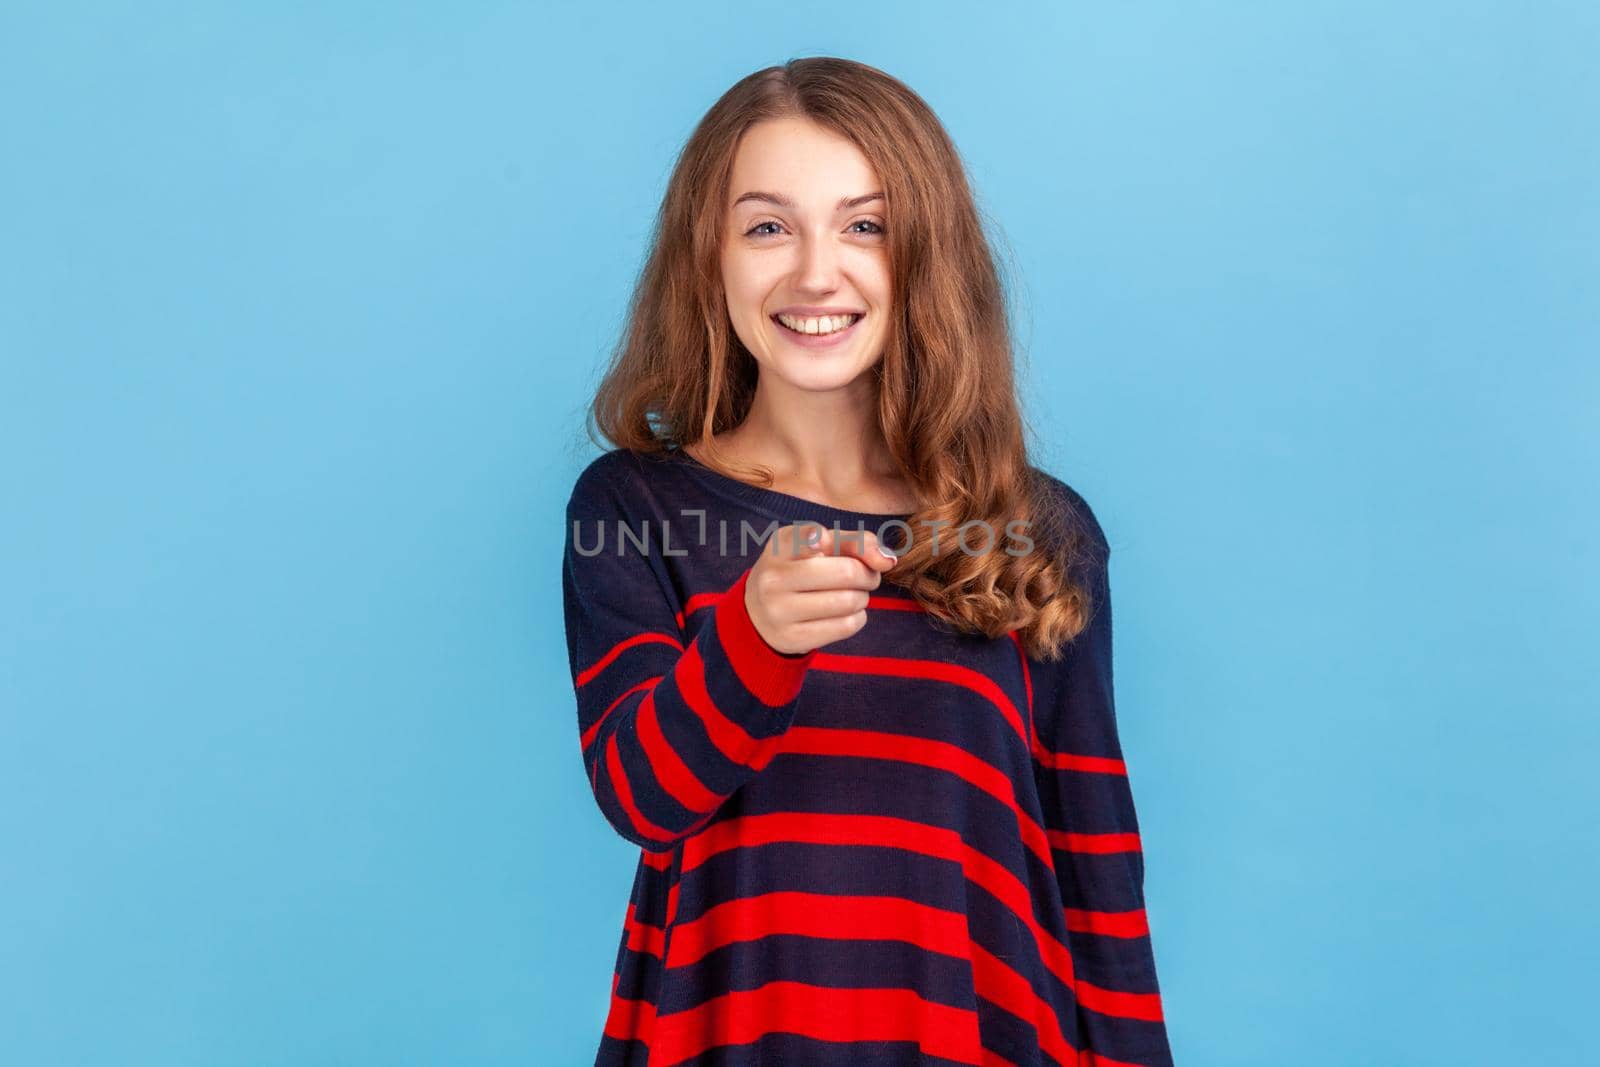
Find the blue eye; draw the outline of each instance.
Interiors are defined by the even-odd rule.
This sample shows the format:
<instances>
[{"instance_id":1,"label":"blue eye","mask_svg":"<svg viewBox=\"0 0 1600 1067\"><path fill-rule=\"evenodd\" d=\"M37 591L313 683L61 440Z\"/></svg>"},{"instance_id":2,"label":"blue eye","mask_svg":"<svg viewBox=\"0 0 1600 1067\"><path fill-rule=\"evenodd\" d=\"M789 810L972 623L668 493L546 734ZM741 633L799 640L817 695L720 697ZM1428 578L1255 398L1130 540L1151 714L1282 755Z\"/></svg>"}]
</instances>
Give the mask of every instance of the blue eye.
<instances>
[{"instance_id":1,"label":"blue eye","mask_svg":"<svg viewBox=\"0 0 1600 1067\"><path fill-rule=\"evenodd\" d=\"M757 223L745 232L745 237L753 236L757 237L774 236L772 232L758 232L764 227L778 227L782 225L769 220ZM875 236L882 235L886 232L881 225L872 220L860 220L851 224L851 228L862 226L872 227L864 235ZM860 234L864 231L855 231Z\"/></svg>"}]
</instances>

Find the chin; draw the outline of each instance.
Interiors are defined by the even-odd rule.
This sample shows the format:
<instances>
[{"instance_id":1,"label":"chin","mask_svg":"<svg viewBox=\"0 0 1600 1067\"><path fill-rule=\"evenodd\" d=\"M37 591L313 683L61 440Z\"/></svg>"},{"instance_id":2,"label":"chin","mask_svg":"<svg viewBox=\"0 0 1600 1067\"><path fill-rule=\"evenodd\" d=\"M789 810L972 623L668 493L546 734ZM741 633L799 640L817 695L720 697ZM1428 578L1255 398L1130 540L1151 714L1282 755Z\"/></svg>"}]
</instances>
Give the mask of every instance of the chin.
<instances>
[{"instance_id":1,"label":"chin","mask_svg":"<svg viewBox=\"0 0 1600 1067\"><path fill-rule=\"evenodd\" d=\"M797 348L778 337L768 345L766 356L758 361L764 373L774 374L793 387L816 391L838 389L850 384L872 369L878 360L861 358L860 351L870 351L882 341L874 337L858 338L843 350Z\"/></svg>"},{"instance_id":2,"label":"chin","mask_svg":"<svg viewBox=\"0 0 1600 1067\"><path fill-rule=\"evenodd\" d=\"M846 367L798 363L785 360L772 369L787 383L795 388L809 391L822 392L841 389L850 385L871 369L871 364L853 365Z\"/></svg>"}]
</instances>

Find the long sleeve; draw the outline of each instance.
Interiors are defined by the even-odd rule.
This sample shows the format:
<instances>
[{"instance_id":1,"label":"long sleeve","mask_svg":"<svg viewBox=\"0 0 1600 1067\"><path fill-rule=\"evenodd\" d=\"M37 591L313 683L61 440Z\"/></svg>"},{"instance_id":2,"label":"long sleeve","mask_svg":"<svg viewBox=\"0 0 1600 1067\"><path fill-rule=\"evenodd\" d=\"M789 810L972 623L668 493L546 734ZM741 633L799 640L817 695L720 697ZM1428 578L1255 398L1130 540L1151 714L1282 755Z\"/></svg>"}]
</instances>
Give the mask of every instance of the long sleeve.
<instances>
[{"instance_id":1,"label":"long sleeve","mask_svg":"<svg viewBox=\"0 0 1600 1067\"><path fill-rule=\"evenodd\" d=\"M815 652L789 656L770 647L755 628L744 604L748 567L710 609L686 645L684 629L690 622L676 606L660 553L685 551L684 530L634 504L606 467L597 462L580 474L568 503L563 573L564 616L585 772L601 812L621 836L648 851L665 851L707 822L723 802L770 761L795 714L805 675Z\"/></svg>"},{"instance_id":2,"label":"long sleeve","mask_svg":"<svg viewBox=\"0 0 1600 1067\"><path fill-rule=\"evenodd\" d=\"M1063 904L1075 974L1081 1048L1080 1067L1171 1067L1172 1057L1165 1025L1144 896L1144 861L1135 806L1118 733L1114 701L1109 546L1093 512L1069 489L1071 506L1091 535L1091 559L1080 568L1093 598L1091 621L1054 663L1030 660L1036 723L1035 770Z\"/></svg>"}]
</instances>

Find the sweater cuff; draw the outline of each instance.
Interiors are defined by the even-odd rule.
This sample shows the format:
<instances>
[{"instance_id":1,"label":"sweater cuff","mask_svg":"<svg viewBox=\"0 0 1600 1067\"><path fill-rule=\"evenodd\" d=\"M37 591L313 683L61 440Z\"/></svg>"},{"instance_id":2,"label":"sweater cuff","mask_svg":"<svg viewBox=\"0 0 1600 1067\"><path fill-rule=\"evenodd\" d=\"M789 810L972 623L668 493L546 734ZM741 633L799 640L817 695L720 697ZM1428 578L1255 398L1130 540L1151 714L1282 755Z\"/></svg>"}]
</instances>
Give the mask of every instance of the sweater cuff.
<instances>
[{"instance_id":1,"label":"sweater cuff","mask_svg":"<svg viewBox=\"0 0 1600 1067\"><path fill-rule=\"evenodd\" d=\"M799 654L782 653L770 646L755 627L745 601L746 588L751 570L747 568L721 598L715 610L716 632L725 654L743 686L768 706L777 707L790 703L797 696L806 673L815 655L815 649Z\"/></svg>"}]
</instances>

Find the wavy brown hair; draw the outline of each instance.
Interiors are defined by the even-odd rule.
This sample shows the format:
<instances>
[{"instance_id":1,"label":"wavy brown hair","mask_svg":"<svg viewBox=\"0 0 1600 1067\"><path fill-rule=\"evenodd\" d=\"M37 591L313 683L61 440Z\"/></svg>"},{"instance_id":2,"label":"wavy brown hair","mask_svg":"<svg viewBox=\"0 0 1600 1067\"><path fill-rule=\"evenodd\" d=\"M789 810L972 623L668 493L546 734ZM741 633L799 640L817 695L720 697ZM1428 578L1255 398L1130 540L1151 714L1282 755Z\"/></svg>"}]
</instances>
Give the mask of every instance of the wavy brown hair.
<instances>
[{"instance_id":1,"label":"wavy brown hair","mask_svg":"<svg viewBox=\"0 0 1600 1067\"><path fill-rule=\"evenodd\" d=\"M721 286L719 262L729 178L741 135L757 122L788 117L806 118L854 142L879 176L884 194L893 310L883 356L874 366L881 431L919 503L910 524L944 520L952 531L978 520L995 532L993 552L934 551L930 538L912 538L889 577L909 590L931 615L958 630L996 637L1013 632L1030 655L1051 660L1086 626L1093 606L1081 566L1103 546L1084 524L1075 494L1030 464L1017 397L1005 292L958 152L931 108L905 84L871 66L835 57L806 57L754 72L733 85L706 113L679 154L658 213L652 244L630 302L625 329L591 407L592 427L615 446L654 454L693 444L715 470L771 487L771 470L736 466L719 456L713 436L741 424L755 395L758 365L733 330ZM1036 549L1020 556L1000 550L1008 523L1023 520Z\"/></svg>"}]
</instances>

